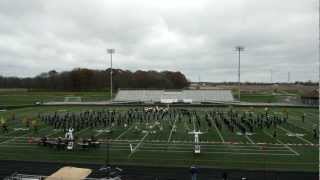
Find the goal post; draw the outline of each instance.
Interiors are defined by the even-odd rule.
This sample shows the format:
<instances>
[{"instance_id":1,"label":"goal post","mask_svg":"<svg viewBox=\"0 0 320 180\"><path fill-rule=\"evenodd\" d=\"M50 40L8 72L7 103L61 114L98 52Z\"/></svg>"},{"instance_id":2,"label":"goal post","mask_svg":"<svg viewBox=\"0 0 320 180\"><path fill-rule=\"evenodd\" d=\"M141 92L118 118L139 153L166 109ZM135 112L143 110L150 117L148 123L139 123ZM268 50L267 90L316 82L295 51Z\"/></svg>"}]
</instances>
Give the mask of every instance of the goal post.
<instances>
[{"instance_id":1,"label":"goal post","mask_svg":"<svg viewBox=\"0 0 320 180\"><path fill-rule=\"evenodd\" d=\"M82 98L78 96L67 96L64 98L64 102L82 102Z\"/></svg>"}]
</instances>

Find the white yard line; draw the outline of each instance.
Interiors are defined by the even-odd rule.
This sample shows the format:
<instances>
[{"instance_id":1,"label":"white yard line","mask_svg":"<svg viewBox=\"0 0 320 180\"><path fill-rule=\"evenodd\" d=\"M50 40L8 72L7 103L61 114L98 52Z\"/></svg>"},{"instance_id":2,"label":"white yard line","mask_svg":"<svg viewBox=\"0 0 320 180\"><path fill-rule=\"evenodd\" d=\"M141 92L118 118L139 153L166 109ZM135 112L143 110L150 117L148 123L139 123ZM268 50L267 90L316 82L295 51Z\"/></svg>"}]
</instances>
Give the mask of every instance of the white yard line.
<instances>
[{"instance_id":1,"label":"white yard line","mask_svg":"<svg viewBox=\"0 0 320 180\"><path fill-rule=\"evenodd\" d=\"M55 132L48 134L50 135L44 135L48 137L58 133L58 132L62 132L60 131L53 131ZM46 127L41 129L37 132L43 131L47 129L49 129L49 127Z\"/></svg>"},{"instance_id":2,"label":"white yard line","mask_svg":"<svg viewBox=\"0 0 320 180\"><path fill-rule=\"evenodd\" d=\"M49 137L60 132L61 131L56 131L52 133L48 135L45 136Z\"/></svg>"},{"instance_id":3,"label":"white yard line","mask_svg":"<svg viewBox=\"0 0 320 180\"><path fill-rule=\"evenodd\" d=\"M195 121L195 117L192 118L193 122L194 131L196 131Z\"/></svg>"},{"instance_id":4,"label":"white yard line","mask_svg":"<svg viewBox=\"0 0 320 180\"><path fill-rule=\"evenodd\" d=\"M261 146L255 146L247 145L245 146L232 146L232 147L235 151L236 152L244 152L249 151L250 153L255 152L288 152L288 149L282 145L281 146L276 148L276 149L272 147L267 147L263 150L261 150ZM152 144L144 142L143 147L144 148L139 150L145 150L162 150L167 149L167 144L156 144L152 143ZM221 147L222 146L209 145L211 146L202 145L202 147L206 147L205 151L213 152L218 151L226 151L228 152L227 146ZM170 147L170 150L189 150L193 147L192 145L176 144L175 145L175 146ZM127 149L128 145L127 143L125 144L113 144L112 142L112 149ZM31 145L28 142L24 141L22 142L16 142L13 144L8 144L7 146ZM0 145L2 147L7 145Z\"/></svg>"},{"instance_id":5,"label":"white yard line","mask_svg":"<svg viewBox=\"0 0 320 180\"><path fill-rule=\"evenodd\" d=\"M266 155L283 156L296 156L295 154L277 153L254 153L238 152L229 152L225 151L227 152L201 152L201 154L225 154L242 155ZM180 150L181 151L177 150L146 150L144 149L139 151L144 152L167 152L180 153L193 152L190 150L186 151Z\"/></svg>"},{"instance_id":6,"label":"white yard line","mask_svg":"<svg viewBox=\"0 0 320 180\"><path fill-rule=\"evenodd\" d=\"M18 138L22 138L32 133L33 132L28 132L30 133L26 133L20 136L12 137L12 138L5 141L0 142L0 144L4 144L12 141ZM50 128L48 127L44 128L39 129L39 131L44 130ZM27 136L26 138L28 138Z\"/></svg>"},{"instance_id":7,"label":"white yard line","mask_svg":"<svg viewBox=\"0 0 320 180\"><path fill-rule=\"evenodd\" d=\"M213 147L220 148L225 148L229 147L235 149L239 149L250 148L252 149L257 148L261 148L261 145L240 145L222 144L199 144L203 147L205 147L209 149ZM165 147L169 144L164 143L149 143L145 141L144 144L144 146L162 147ZM170 144L170 145L174 146L171 148L178 147L193 147L193 143L191 144L177 143L173 143L175 144ZM268 145L267 148L269 149L280 150L284 148L282 144L274 147Z\"/></svg>"},{"instance_id":8,"label":"white yard line","mask_svg":"<svg viewBox=\"0 0 320 180\"><path fill-rule=\"evenodd\" d=\"M7 138L11 136L8 136L14 133L19 132L14 130L12 132L5 134L3 135L5 136L0 136L0 138L4 137L2 138ZM42 128L38 130L39 132L49 128L50 127L44 127L46 128ZM31 134L29 133L27 133L21 136L18 137L21 137L27 134ZM33 131L30 127L29 130L26 131Z\"/></svg>"},{"instance_id":9,"label":"white yard line","mask_svg":"<svg viewBox=\"0 0 320 180\"><path fill-rule=\"evenodd\" d=\"M297 138L311 145L314 144L308 140L304 138L299 136L294 136ZM292 132L280 126L278 126L278 128L288 133L292 133Z\"/></svg>"},{"instance_id":10,"label":"white yard line","mask_svg":"<svg viewBox=\"0 0 320 180\"><path fill-rule=\"evenodd\" d=\"M307 112L306 115L304 124L305 123L312 124L317 124L318 122L318 118L320 117L318 117L316 112ZM299 117L299 116L298 112L297 114L293 114L295 115ZM296 119L299 120L301 121L301 119ZM311 117L314 116L314 118Z\"/></svg>"},{"instance_id":11,"label":"white yard line","mask_svg":"<svg viewBox=\"0 0 320 180\"><path fill-rule=\"evenodd\" d=\"M144 140L149 134L149 132L147 132L140 141L133 149L131 153L129 154L128 158L130 158L136 151L140 146Z\"/></svg>"},{"instance_id":12,"label":"white yard line","mask_svg":"<svg viewBox=\"0 0 320 180\"><path fill-rule=\"evenodd\" d=\"M134 123L132 126L123 132L117 137L116 136L115 140L118 140L128 132L134 127Z\"/></svg>"},{"instance_id":13,"label":"white yard line","mask_svg":"<svg viewBox=\"0 0 320 180\"><path fill-rule=\"evenodd\" d=\"M278 150L279 153L275 152L276 153L270 153L270 151L274 152L274 150L261 150L243 149L239 149L239 150L239 151L232 152L228 151L219 151L219 149L215 149L218 151L208 152L201 152L204 154L225 154L244 155L272 155L287 156L291 156L295 154L280 153L285 150ZM165 146L161 147L147 147L143 149L141 149L138 151L145 152L167 152L181 153L190 152L190 149L188 148L175 148L170 150L166 150L165 147ZM1 147L15 147L20 148L18 147L24 148L31 149L34 147L26 146L25 147L25 143L20 143L22 144L6 145L1 145ZM111 149L113 151L127 151L127 150L126 146L117 146ZM246 150L251 151L251 152L241 152L240 150ZM136 151L136 149L138 145L135 148ZM252 152L253 151L257 151L256 152ZM252 146L247 146L250 147Z\"/></svg>"},{"instance_id":14,"label":"white yard line","mask_svg":"<svg viewBox=\"0 0 320 180\"><path fill-rule=\"evenodd\" d=\"M187 123L187 121L184 121L184 125L187 130L190 131L191 131Z\"/></svg>"},{"instance_id":15,"label":"white yard line","mask_svg":"<svg viewBox=\"0 0 320 180\"><path fill-rule=\"evenodd\" d=\"M94 136L97 137L103 133L105 133L102 129L101 131L95 134ZM108 130L112 131L112 127L111 129ZM107 130L107 129L106 128L106 130Z\"/></svg>"},{"instance_id":16,"label":"white yard line","mask_svg":"<svg viewBox=\"0 0 320 180\"><path fill-rule=\"evenodd\" d=\"M223 154L242 155L261 155L280 156L295 156L294 154L276 153L248 153L242 152L244 153L238 152L202 152L202 154ZM185 150L187 151L181 150L159 150L139 150L142 152L159 152L184 153L188 153L191 151L189 150ZM14 145L1 145L1 148L13 148L11 147L17 148L21 148L30 150L35 149L37 148L33 146ZM125 148L113 148L109 150L112 151L126 151L129 149ZM89 158L93 156L88 156L78 155L81 157L87 157ZM199 161L214 161L212 160L196 160ZM7 152L3 154L11 154ZM138 158L141 159L145 159L143 158ZM176 159L172 159L170 160L174 160Z\"/></svg>"},{"instance_id":17,"label":"white yard line","mask_svg":"<svg viewBox=\"0 0 320 180\"><path fill-rule=\"evenodd\" d=\"M281 141L282 140L276 139L278 143L282 144L283 146L287 148L287 149L293 153L298 156L300 156L300 154L296 151L290 147L286 144ZM273 138L272 135L267 132L263 131L265 134L272 138Z\"/></svg>"},{"instance_id":18,"label":"white yard line","mask_svg":"<svg viewBox=\"0 0 320 180\"><path fill-rule=\"evenodd\" d=\"M102 131L100 132L99 132L93 136L97 137L103 133L103 131Z\"/></svg>"},{"instance_id":19,"label":"white yard line","mask_svg":"<svg viewBox=\"0 0 320 180\"><path fill-rule=\"evenodd\" d=\"M296 127L296 128L300 128L308 132L310 132L311 129L309 129L303 126L299 126L292 122L288 121L288 123ZM312 125L314 125L313 122ZM305 120L305 122L306 122L306 121ZM310 124L311 124L311 123L310 122Z\"/></svg>"},{"instance_id":20,"label":"white yard line","mask_svg":"<svg viewBox=\"0 0 320 180\"><path fill-rule=\"evenodd\" d=\"M12 134L18 132L13 130L12 132L4 134L6 136L0 136L1 137L5 137Z\"/></svg>"},{"instance_id":21,"label":"white yard line","mask_svg":"<svg viewBox=\"0 0 320 180\"><path fill-rule=\"evenodd\" d=\"M86 128L74 133L74 135L77 135L83 132L84 131L90 129L88 128L90 127Z\"/></svg>"},{"instance_id":22,"label":"white yard line","mask_svg":"<svg viewBox=\"0 0 320 180\"><path fill-rule=\"evenodd\" d=\"M0 142L0 144L4 144L12 141L18 138L23 137L26 135L31 134L31 132L24 134L21 136L16 137L12 137L12 138L5 141Z\"/></svg>"},{"instance_id":23,"label":"white yard line","mask_svg":"<svg viewBox=\"0 0 320 180\"><path fill-rule=\"evenodd\" d=\"M252 144L255 144L253 140L247 135L244 136L248 139L247 140Z\"/></svg>"},{"instance_id":24,"label":"white yard line","mask_svg":"<svg viewBox=\"0 0 320 180\"><path fill-rule=\"evenodd\" d=\"M173 124L168 138L167 142L170 142L171 141L171 137L176 123L177 119L176 118Z\"/></svg>"},{"instance_id":25,"label":"white yard line","mask_svg":"<svg viewBox=\"0 0 320 180\"><path fill-rule=\"evenodd\" d=\"M235 151L233 152L241 152L245 153L249 151L249 153L258 152L284 152L288 153L288 149L286 147L282 146L281 149L261 149L261 147L260 145L259 149L250 147L250 146L245 147L247 148L234 148ZM226 147L222 148L224 149L217 147L208 147L204 148L205 153L206 152L214 152L218 151L229 152L231 151ZM145 144L144 143L143 147L144 148L139 150L165 150L166 148L166 146L153 146ZM194 146L172 146L169 151L172 150L189 150ZM122 146L116 146L119 147L124 147Z\"/></svg>"},{"instance_id":26,"label":"white yard line","mask_svg":"<svg viewBox=\"0 0 320 180\"><path fill-rule=\"evenodd\" d=\"M203 146L225 146L237 146L241 147L241 145L247 146L247 143L237 143L227 142L223 143L219 141L219 142L204 141L200 141L199 144ZM259 147L262 145L268 145L268 147L277 148L277 147L281 147L282 145L274 143L260 143L258 142L253 145L250 145L250 147ZM168 145L167 140L148 140L143 142L153 144L156 144L154 145L161 144ZM172 140L174 141L174 145L178 144L179 145L185 145L194 144L194 141L186 141ZM134 140L130 139L124 139L122 140L113 140L114 143L127 143L128 141L133 142L138 142L141 140L139 139ZM295 146L298 144L294 144L286 143L291 146ZM309 144L303 144L306 145L311 145ZM316 145L318 145L317 143Z\"/></svg>"},{"instance_id":27,"label":"white yard line","mask_svg":"<svg viewBox=\"0 0 320 180\"><path fill-rule=\"evenodd\" d=\"M285 144L284 144L279 140L277 139L278 142L281 143L292 152L296 155L299 156L300 156L300 154L289 146Z\"/></svg>"},{"instance_id":28,"label":"white yard line","mask_svg":"<svg viewBox=\"0 0 320 180\"><path fill-rule=\"evenodd\" d=\"M0 141L0 145L2 144L6 144L5 143L13 141L13 140L17 138L15 137L12 138L1 142Z\"/></svg>"},{"instance_id":29,"label":"white yard line","mask_svg":"<svg viewBox=\"0 0 320 180\"><path fill-rule=\"evenodd\" d=\"M213 122L211 123L213 123L216 130L222 142L224 143L225 141L220 131L217 127L215 123Z\"/></svg>"},{"instance_id":30,"label":"white yard line","mask_svg":"<svg viewBox=\"0 0 320 180\"><path fill-rule=\"evenodd\" d=\"M7 144L2 145L1 143L0 147L3 148L18 148L29 149L33 149L37 148L29 145L31 144L27 145L14 145L10 144L6 145Z\"/></svg>"}]
</instances>

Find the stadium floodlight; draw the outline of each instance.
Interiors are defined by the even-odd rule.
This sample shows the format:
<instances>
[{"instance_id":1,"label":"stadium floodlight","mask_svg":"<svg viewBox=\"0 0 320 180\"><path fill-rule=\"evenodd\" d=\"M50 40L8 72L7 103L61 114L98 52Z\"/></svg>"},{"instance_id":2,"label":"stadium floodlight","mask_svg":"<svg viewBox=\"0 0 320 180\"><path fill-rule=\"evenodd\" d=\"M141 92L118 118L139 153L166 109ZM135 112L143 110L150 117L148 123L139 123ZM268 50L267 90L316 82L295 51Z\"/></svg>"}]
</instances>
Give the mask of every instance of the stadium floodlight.
<instances>
[{"instance_id":1,"label":"stadium floodlight","mask_svg":"<svg viewBox=\"0 0 320 180\"><path fill-rule=\"evenodd\" d=\"M237 52L238 50L238 87L239 85L238 90L238 96L240 102L240 52L243 51L244 51L244 47L242 46L236 46L235 48Z\"/></svg>"},{"instance_id":2,"label":"stadium floodlight","mask_svg":"<svg viewBox=\"0 0 320 180\"><path fill-rule=\"evenodd\" d=\"M113 89L112 78L112 54L116 53L115 52L115 49L107 49L107 53L110 54L110 59L111 63L110 66L111 64L110 77L110 101L112 104L112 93Z\"/></svg>"},{"instance_id":3,"label":"stadium floodlight","mask_svg":"<svg viewBox=\"0 0 320 180\"><path fill-rule=\"evenodd\" d=\"M110 74L110 101L112 104L112 93L113 89L112 82L112 73L113 75L112 70L113 70L112 67L112 54L116 53L115 52L115 49L107 49L107 53L110 54L110 65L111 69ZM109 139L109 135L108 133L106 142L107 144L107 149L106 156L107 154L106 161L106 167L108 171L107 170L108 177L110 172L110 170L109 172L110 166L110 157L109 159L110 153L110 148Z\"/></svg>"}]
</instances>

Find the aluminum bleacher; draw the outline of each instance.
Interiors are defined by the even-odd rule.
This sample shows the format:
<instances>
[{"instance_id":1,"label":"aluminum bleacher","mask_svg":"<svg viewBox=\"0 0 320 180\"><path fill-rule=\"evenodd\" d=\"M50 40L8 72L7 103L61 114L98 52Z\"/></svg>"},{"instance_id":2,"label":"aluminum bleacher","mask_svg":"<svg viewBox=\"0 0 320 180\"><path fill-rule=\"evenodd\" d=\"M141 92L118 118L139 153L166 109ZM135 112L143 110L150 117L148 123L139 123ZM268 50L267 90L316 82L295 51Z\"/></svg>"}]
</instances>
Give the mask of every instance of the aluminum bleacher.
<instances>
[{"instance_id":1,"label":"aluminum bleacher","mask_svg":"<svg viewBox=\"0 0 320 180\"><path fill-rule=\"evenodd\" d=\"M193 103L210 102L214 103L215 102L233 102L234 100L231 90L119 90L114 100L116 102L158 102L171 103L178 102Z\"/></svg>"}]
</instances>

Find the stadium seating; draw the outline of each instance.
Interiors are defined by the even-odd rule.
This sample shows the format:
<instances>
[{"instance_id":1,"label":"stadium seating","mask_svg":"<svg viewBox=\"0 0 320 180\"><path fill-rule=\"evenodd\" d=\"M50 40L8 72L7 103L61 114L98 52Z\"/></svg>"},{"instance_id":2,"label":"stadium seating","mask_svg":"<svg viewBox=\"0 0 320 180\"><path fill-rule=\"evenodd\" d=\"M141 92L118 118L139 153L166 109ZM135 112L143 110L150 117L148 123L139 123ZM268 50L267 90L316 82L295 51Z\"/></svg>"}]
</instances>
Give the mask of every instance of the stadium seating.
<instances>
[{"instance_id":1,"label":"stadium seating","mask_svg":"<svg viewBox=\"0 0 320 180\"><path fill-rule=\"evenodd\" d=\"M161 90L119 90L114 100L120 102L186 102L191 103L191 102L195 103L200 102L230 102L234 101L231 90L178 90L174 91L170 90L171 91Z\"/></svg>"}]
</instances>

